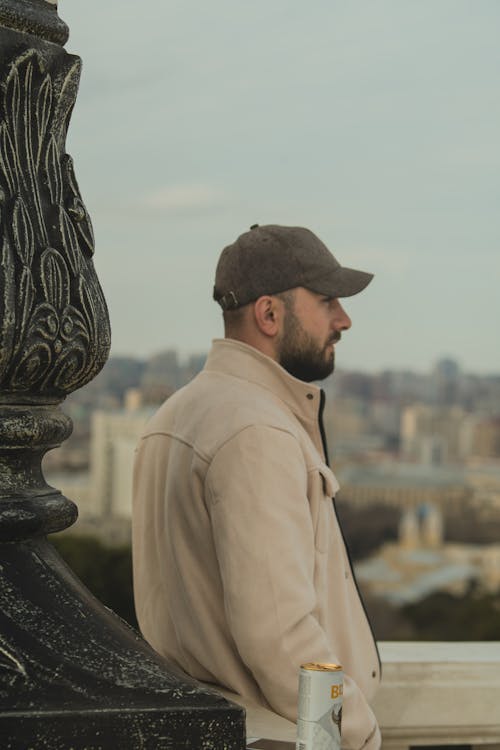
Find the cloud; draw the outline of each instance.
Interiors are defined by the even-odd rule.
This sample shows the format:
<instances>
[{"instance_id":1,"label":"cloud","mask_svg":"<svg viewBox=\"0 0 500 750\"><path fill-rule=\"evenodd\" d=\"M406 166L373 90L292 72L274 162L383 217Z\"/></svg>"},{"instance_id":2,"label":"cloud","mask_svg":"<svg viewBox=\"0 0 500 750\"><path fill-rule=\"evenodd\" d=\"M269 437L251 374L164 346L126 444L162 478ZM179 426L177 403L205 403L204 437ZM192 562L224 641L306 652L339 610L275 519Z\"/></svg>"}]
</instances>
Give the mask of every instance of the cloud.
<instances>
[{"instance_id":1,"label":"cloud","mask_svg":"<svg viewBox=\"0 0 500 750\"><path fill-rule=\"evenodd\" d=\"M154 191L145 196L142 204L145 209L156 212L185 213L202 212L219 208L227 203L228 197L223 190L213 185L200 183L165 186Z\"/></svg>"}]
</instances>

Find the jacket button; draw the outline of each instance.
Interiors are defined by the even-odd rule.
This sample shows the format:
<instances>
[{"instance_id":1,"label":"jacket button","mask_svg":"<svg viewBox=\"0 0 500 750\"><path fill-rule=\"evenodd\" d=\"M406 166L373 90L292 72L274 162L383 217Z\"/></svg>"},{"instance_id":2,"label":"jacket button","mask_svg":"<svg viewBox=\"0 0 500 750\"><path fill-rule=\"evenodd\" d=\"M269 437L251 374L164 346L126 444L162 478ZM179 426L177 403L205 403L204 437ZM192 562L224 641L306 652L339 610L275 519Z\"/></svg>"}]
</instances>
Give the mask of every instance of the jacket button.
<instances>
[{"instance_id":1,"label":"jacket button","mask_svg":"<svg viewBox=\"0 0 500 750\"><path fill-rule=\"evenodd\" d=\"M372 671L372 678L376 678L377 674L377 672L376 671Z\"/></svg>"},{"instance_id":2,"label":"jacket button","mask_svg":"<svg viewBox=\"0 0 500 750\"><path fill-rule=\"evenodd\" d=\"M307 393L307 396L306 397L310 400L312 400L314 397L315 396L311 393Z\"/></svg>"}]
</instances>

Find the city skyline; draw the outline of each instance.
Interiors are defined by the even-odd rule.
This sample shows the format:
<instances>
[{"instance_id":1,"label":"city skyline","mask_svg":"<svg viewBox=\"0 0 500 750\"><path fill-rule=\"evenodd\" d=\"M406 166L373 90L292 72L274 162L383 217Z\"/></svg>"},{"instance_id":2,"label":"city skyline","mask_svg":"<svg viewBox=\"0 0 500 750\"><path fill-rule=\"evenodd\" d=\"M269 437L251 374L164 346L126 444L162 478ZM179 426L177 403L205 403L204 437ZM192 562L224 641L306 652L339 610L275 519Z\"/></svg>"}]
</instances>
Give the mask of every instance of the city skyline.
<instances>
[{"instance_id":1,"label":"city skyline","mask_svg":"<svg viewBox=\"0 0 500 750\"><path fill-rule=\"evenodd\" d=\"M333 373L328 377L328 381L335 377L336 373L358 373L370 376L376 376L387 372L407 374L425 377L430 376L440 368L448 363L453 367L458 369L457 377L469 377L500 378L500 365L498 371L484 372L478 372L473 369L465 369L458 359L443 354L439 355L426 366L424 362L421 368L417 369L410 366L389 366L369 369L368 365L363 365L350 367L345 365L337 357ZM143 363L166 354L174 354L177 358L179 366L188 366L191 360L198 360L208 355L209 345L204 350L188 351L167 344L162 348L142 355L124 352L111 352L109 359L120 360L136 360Z\"/></svg>"},{"instance_id":2,"label":"city skyline","mask_svg":"<svg viewBox=\"0 0 500 750\"><path fill-rule=\"evenodd\" d=\"M58 13L71 26L67 50L83 57L81 88L67 139L82 193L93 220L96 236L96 267L109 305L113 332L113 354L146 356L173 346L183 354L208 350L210 339L222 335L221 315L211 296L214 268L221 248L254 223L302 224L316 232L345 264L375 272L375 280L363 294L345 301L354 326L337 348L338 367L371 372L394 368L427 372L444 355L457 360L465 372L500 373L500 350L497 331L500 320L500 219L497 209L500 181L500 99L498 92L500 6L487 0L473 6L464 0L419 4L404 0L381 0L375 5L319 1L307 7L295 0L258 0L250 5L222 0L209 6L197 0L188 3L151 1L146 8L126 0L108 2L61 0Z\"/></svg>"}]
</instances>

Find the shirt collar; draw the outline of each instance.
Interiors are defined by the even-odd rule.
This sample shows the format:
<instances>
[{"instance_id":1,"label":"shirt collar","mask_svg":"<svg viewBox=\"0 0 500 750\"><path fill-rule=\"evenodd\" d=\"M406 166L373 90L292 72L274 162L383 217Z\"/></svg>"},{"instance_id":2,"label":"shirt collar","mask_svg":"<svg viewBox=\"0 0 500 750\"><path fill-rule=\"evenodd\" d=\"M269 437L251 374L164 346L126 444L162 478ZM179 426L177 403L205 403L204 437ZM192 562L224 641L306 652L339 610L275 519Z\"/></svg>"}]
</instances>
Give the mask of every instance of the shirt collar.
<instances>
[{"instance_id":1,"label":"shirt collar","mask_svg":"<svg viewBox=\"0 0 500 750\"><path fill-rule=\"evenodd\" d=\"M212 343L212 348L208 355L205 367L206 371L219 371L258 385L271 391L284 401L298 418L312 422L317 422L321 399L321 389L311 383L306 383L292 376L277 362L257 349L240 341L232 339L215 339Z\"/></svg>"}]
</instances>

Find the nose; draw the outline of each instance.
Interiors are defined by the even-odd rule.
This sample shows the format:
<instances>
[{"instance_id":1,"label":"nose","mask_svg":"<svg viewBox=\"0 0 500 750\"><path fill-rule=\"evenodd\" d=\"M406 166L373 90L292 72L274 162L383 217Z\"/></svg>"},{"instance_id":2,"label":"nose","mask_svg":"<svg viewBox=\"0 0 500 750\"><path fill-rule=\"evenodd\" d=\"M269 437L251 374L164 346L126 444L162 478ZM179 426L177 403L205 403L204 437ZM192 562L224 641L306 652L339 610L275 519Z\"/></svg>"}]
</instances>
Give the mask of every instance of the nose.
<instances>
[{"instance_id":1,"label":"nose","mask_svg":"<svg viewBox=\"0 0 500 750\"><path fill-rule=\"evenodd\" d=\"M334 299L334 312L332 324L333 328L338 331L348 330L351 326L352 322L349 316L346 312L338 299Z\"/></svg>"}]
</instances>

